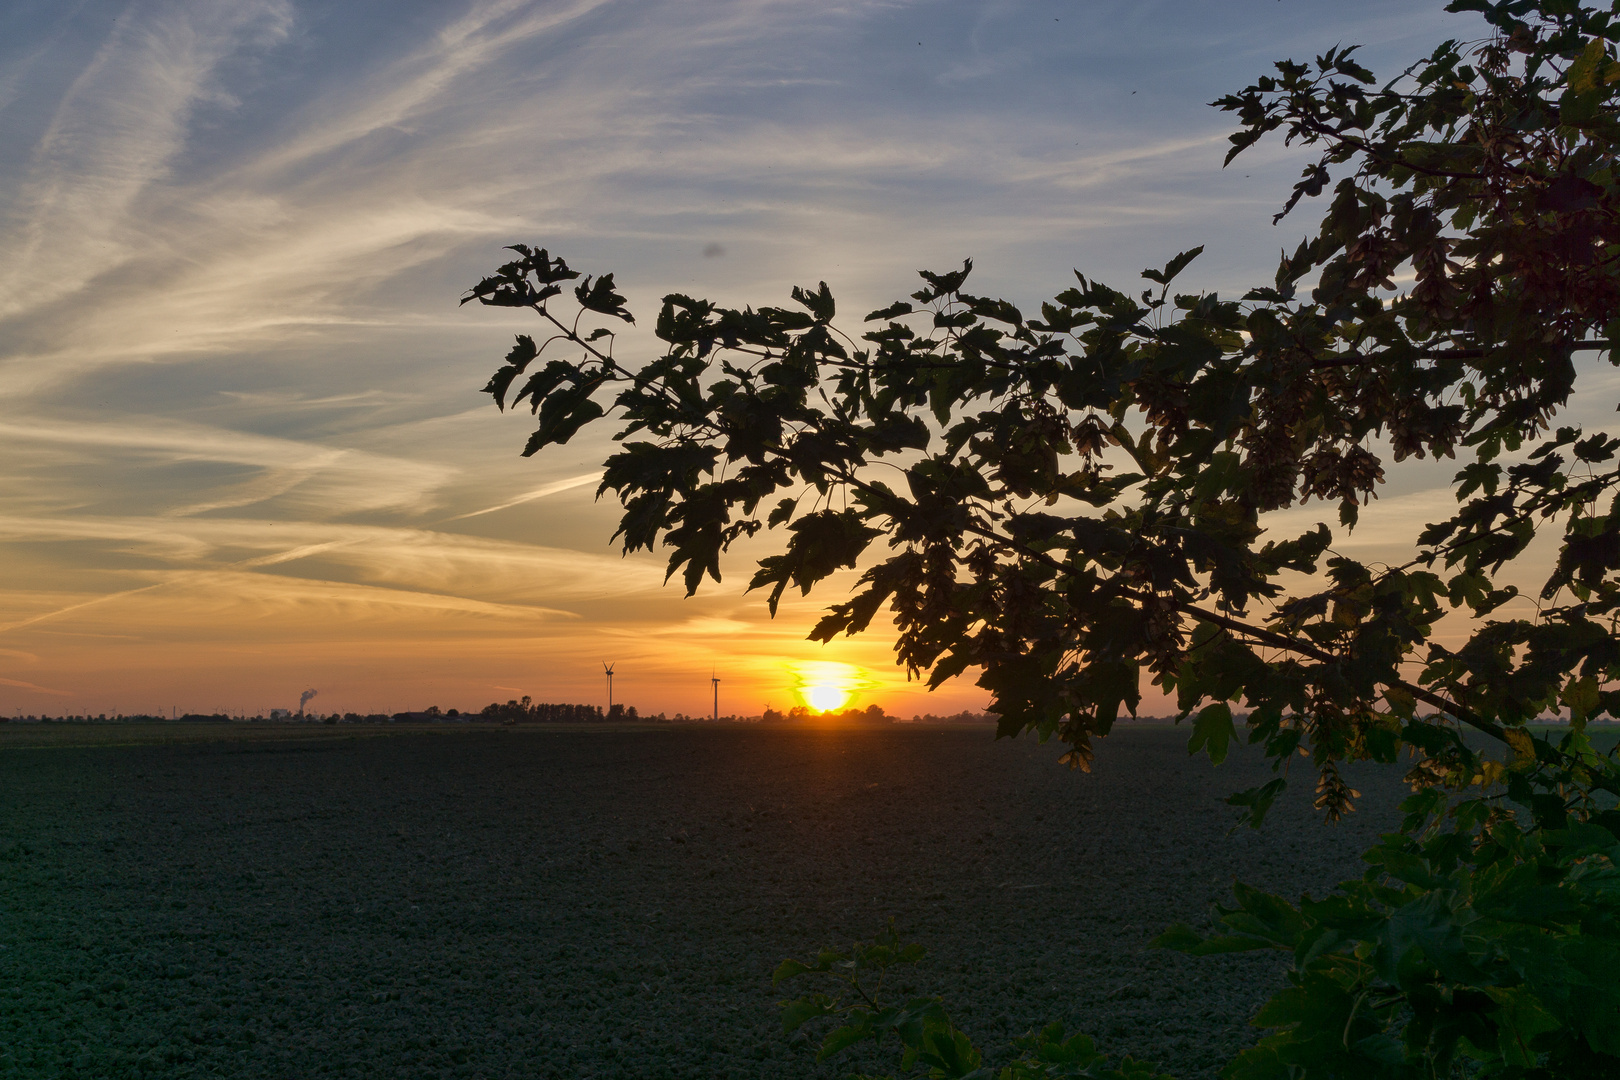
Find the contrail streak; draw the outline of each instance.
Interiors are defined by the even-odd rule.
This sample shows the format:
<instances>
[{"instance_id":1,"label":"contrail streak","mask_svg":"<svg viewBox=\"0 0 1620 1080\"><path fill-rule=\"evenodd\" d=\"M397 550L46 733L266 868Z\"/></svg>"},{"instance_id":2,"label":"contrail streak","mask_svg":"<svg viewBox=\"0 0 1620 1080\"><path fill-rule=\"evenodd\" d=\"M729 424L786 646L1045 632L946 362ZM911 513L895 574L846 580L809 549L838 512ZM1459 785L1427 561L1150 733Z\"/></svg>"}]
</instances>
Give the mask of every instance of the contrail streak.
<instances>
[{"instance_id":1,"label":"contrail streak","mask_svg":"<svg viewBox=\"0 0 1620 1080\"><path fill-rule=\"evenodd\" d=\"M0 634L19 629L91 606L171 585L195 575L199 571L180 571L172 576L154 584L108 594L43 613L10 624L0 625ZM225 569L262 567L305 557L323 550L351 545L359 541L345 540L298 546L279 553L251 558L227 565Z\"/></svg>"},{"instance_id":2,"label":"contrail streak","mask_svg":"<svg viewBox=\"0 0 1620 1080\"><path fill-rule=\"evenodd\" d=\"M268 555L249 558L233 564L229 564L226 568L255 568L272 565L304 558L324 551L351 546L361 542L357 539L323 542L303 545Z\"/></svg>"},{"instance_id":3,"label":"contrail streak","mask_svg":"<svg viewBox=\"0 0 1620 1080\"><path fill-rule=\"evenodd\" d=\"M108 594L35 616L16 622L0 626L0 633L12 631L91 606L123 597L159 588L170 583L168 580L150 585Z\"/></svg>"},{"instance_id":4,"label":"contrail streak","mask_svg":"<svg viewBox=\"0 0 1620 1080\"><path fill-rule=\"evenodd\" d=\"M0 685L32 690L38 692L58 696L73 696L72 692L45 687L30 682L0 677Z\"/></svg>"},{"instance_id":5,"label":"contrail streak","mask_svg":"<svg viewBox=\"0 0 1620 1080\"><path fill-rule=\"evenodd\" d=\"M491 507L444 519L445 522L465 519L495 512L591 483L599 481L603 474L600 470L543 485L511 500Z\"/></svg>"}]
</instances>

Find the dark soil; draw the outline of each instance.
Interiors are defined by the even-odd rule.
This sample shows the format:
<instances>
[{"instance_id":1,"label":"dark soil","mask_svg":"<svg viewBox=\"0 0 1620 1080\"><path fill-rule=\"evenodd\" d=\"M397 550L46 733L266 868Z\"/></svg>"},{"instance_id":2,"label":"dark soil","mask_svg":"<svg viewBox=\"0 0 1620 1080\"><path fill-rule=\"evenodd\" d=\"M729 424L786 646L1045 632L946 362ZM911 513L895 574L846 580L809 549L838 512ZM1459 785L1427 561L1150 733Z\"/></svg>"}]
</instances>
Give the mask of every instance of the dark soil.
<instances>
[{"instance_id":1,"label":"dark soil","mask_svg":"<svg viewBox=\"0 0 1620 1080\"><path fill-rule=\"evenodd\" d=\"M1238 754L1219 770L1185 752L1186 731L1138 726L1107 738L1092 776L1059 767L1056 746L993 739L988 729L778 730L691 727L650 731L441 728L434 731L238 737L224 725L210 738L165 745L20 747L15 726L0 739L0 1076L835 1077L885 1060L868 1055L821 1065L782 1034L768 976L782 958L870 935L889 919L930 951L909 988L944 994L954 1017L996 1059L1029 1027L1054 1018L1183 1078L1208 1077L1256 1032L1245 1023L1280 978L1273 955L1194 959L1145 947L1171 921L1203 923L1234 877L1293 897L1359 873L1358 851L1394 822L1399 770L1354 774L1365 808L1347 824L1327 828L1310 812L1308 763L1263 832L1237 831L1219 797L1269 776L1256 757Z\"/></svg>"}]
</instances>

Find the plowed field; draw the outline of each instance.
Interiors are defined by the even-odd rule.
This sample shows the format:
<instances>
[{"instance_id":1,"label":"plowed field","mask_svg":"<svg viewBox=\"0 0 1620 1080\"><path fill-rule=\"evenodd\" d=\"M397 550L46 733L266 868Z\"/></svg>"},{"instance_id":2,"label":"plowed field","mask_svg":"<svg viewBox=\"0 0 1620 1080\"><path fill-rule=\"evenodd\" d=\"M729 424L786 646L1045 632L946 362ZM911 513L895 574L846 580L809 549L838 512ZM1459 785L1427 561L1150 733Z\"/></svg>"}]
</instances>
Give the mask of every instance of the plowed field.
<instances>
[{"instance_id":1,"label":"plowed field","mask_svg":"<svg viewBox=\"0 0 1620 1080\"><path fill-rule=\"evenodd\" d=\"M1360 873L1357 852L1395 820L1396 777L1364 771L1351 777L1365 805L1349 824L1326 828L1311 815L1305 773L1261 833L1235 832L1219 797L1268 776L1257 758L1240 754L1218 769L1187 755L1185 730L1144 726L1118 731L1102 744L1096 774L1071 773L1034 740L994 741L988 729L779 730L692 727L634 730L192 727L39 729L0 727L0 1076L479 1077L841 1077L863 1058L820 1065L781 1035L768 976L781 958L870 934L889 919L931 951L912 988L949 991L952 1014L996 1054L1035 1022L1056 1018L1184 1078L1207 1077L1253 1034L1244 1023L1278 978L1274 959L1252 955L1196 960L1145 948L1169 921L1203 922L1234 877L1294 895Z\"/></svg>"}]
</instances>

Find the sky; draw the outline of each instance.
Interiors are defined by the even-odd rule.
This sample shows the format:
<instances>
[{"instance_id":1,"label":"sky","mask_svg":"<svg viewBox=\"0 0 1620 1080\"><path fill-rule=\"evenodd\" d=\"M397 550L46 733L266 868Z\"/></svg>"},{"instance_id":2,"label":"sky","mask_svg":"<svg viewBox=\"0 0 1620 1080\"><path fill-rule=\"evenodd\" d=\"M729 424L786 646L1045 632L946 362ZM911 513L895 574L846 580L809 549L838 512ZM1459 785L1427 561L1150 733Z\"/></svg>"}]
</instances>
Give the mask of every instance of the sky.
<instances>
[{"instance_id":1,"label":"sky","mask_svg":"<svg viewBox=\"0 0 1620 1080\"><path fill-rule=\"evenodd\" d=\"M307 688L326 711L474 708L511 698L603 704L603 662L615 664L615 698L647 712L708 713L717 676L722 714L799 705L805 685L828 679L899 716L983 708L988 696L964 677L930 694L892 664L892 636L876 632L824 646L804 640L820 609L847 596L854 571L768 615L743 549L692 599L664 583L662 555L623 557L611 542L618 504L594 499L596 472L613 447L609 426L530 459L519 456L533 419L499 413L480 389L530 315L456 302L516 241L544 245L587 273L613 271L642 327L619 338L621 360L657 355L647 326L662 294L679 290L729 304L783 304L792 285L828 280L844 311L869 311L915 289L914 271L976 261L972 290L1030 305L1067 287L1072 269L1125 288L1182 249L1207 245L1183 282L1228 293L1264 282L1310 226L1310 209L1271 225L1304 158L1269 143L1220 168L1232 119L1207 105L1285 59L1361 42L1364 64L1392 75L1448 37L1477 37L1478 24L1429 0L978 0L817 0L324 0L10 0L0 17L0 533L0 713L249 712L294 706ZM1355 543L1373 547L1426 513L1450 468L1400 478Z\"/></svg>"}]
</instances>

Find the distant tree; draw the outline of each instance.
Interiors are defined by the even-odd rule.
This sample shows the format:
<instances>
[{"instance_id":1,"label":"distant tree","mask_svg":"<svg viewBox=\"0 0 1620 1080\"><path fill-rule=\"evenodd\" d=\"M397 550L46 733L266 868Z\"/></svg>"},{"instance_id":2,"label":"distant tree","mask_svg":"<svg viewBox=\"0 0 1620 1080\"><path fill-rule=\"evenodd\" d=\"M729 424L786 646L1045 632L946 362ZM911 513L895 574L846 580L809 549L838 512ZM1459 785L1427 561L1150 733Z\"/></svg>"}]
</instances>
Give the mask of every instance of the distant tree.
<instances>
[{"instance_id":1,"label":"distant tree","mask_svg":"<svg viewBox=\"0 0 1620 1080\"><path fill-rule=\"evenodd\" d=\"M1343 48L1295 63L1216 103L1240 119L1228 160L1271 133L1318 151L1277 219L1306 199L1329 196L1321 226L1281 261L1273 281L1236 299L1172 290L1199 246L1145 272L1146 291L1119 291L1082 275L1029 316L1014 304L965 292L972 267L922 275L922 289L867 316L866 332L841 331L828 285L791 291L798 308L729 308L678 294L666 295L654 329L666 353L631 365L615 358L611 321L632 319L610 273L582 279L567 315L549 306L579 274L543 249L526 248L463 299L534 310L549 326L543 343L522 335L486 388L502 408L527 402L539 418L525 454L562 442L613 411L622 423L600 490L621 499L624 550L669 549L668 572L694 591L735 541L780 528L786 549L762 559L752 579L773 613L787 587L806 592L839 568L865 566L857 595L833 606L810 634L816 641L864 631L885 608L896 625L898 662L933 686L974 669L1005 734L1057 735L1071 765L1090 769L1098 740L1141 701L1144 679L1176 698L1194 750L1220 763L1237 734L1233 704L1247 706L1246 733L1278 765L1304 753L1316 768L1316 806L1332 821L1354 808L1341 763L1412 756L1407 826L1367 855L1375 870L1327 904L1295 906L1242 889L1229 935L1208 942L1182 927L1160 941L1196 952L1274 946L1296 956L1292 985L1261 1014L1273 1033L1229 1068L1230 1077L1620 1076L1620 890L1615 890L1620 768L1587 737L1589 721L1620 716L1620 437L1563 423L1583 354L1620 362L1619 11L1561 0L1456 0L1447 10L1482 13L1492 30L1484 42L1450 42L1382 86ZM1333 548L1401 462L1461 456L1450 513L1439 505L1398 565L1368 564ZM849 1023L823 1049L891 1031L938 1076L969 1076L978 1057L936 1011L899 1015L804 998L795 1019L843 1011ZM1337 507L1334 522L1274 537L1264 515L1316 499ZM1553 571L1527 594L1522 554L1539 535L1557 539ZM1285 784L1281 776L1229 799L1257 827ZM1025 1076L1068 1043L1048 1031L1027 1047ZM1470 624L1461 646L1436 641L1436 623L1453 610ZM1536 734L1531 723L1556 712L1569 719L1560 735Z\"/></svg>"},{"instance_id":2,"label":"distant tree","mask_svg":"<svg viewBox=\"0 0 1620 1080\"><path fill-rule=\"evenodd\" d=\"M508 723L593 723L604 719L600 707L581 704L551 703L535 703L526 695L520 700L510 700L505 704L492 703L484 707L478 715L484 720ZM622 708L616 705L615 710Z\"/></svg>"},{"instance_id":3,"label":"distant tree","mask_svg":"<svg viewBox=\"0 0 1620 1080\"><path fill-rule=\"evenodd\" d=\"M938 723L943 724L959 723L964 724L976 724L993 723L997 719L994 715L964 710L956 714L943 716L931 714L913 716L912 722L932 724Z\"/></svg>"}]
</instances>

